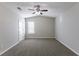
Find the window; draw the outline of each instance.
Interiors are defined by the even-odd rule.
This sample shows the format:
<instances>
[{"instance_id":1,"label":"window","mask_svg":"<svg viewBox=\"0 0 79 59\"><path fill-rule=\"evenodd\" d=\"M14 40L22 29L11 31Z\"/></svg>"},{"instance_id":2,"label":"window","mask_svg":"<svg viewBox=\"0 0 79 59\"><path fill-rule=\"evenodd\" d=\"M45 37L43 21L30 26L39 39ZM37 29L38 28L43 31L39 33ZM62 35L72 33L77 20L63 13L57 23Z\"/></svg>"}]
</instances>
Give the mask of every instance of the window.
<instances>
[{"instance_id":1,"label":"window","mask_svg":"<svg viewBox=\"0 0 79 59\"><path fill-rule=\"evenodd\" d=\"M28 34L34 34L35 33L34 28L34 22L32 21L28 21Z\"/></svg>"}]
</instances>

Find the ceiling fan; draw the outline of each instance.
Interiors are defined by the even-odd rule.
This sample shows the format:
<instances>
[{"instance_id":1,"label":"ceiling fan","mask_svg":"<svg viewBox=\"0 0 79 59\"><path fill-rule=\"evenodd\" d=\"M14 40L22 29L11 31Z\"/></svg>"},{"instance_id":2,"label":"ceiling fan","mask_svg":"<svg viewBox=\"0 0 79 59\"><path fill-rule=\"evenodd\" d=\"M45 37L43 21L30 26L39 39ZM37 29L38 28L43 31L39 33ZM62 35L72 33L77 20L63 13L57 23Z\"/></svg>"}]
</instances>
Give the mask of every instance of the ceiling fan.
<instances>
[{"instance_id":1,"label":"ceiling fan","mask_svg":"<svg viewBox=\"0 0 79 59\"><path fill-rule=\"evenodd\" d=\"M42 12L47 12L49 10L45 9L40 9L40 5L34 5L34 8L32 9L27 9L33 11L32 15L33 14L34 14L38 13L42 15L44 13Z\"/></svg>"},{"instance_id":2,"label":"ceiling fan","mask_svg":"<svg viewBox=\"0 0 79 59\"><path fill-rule=\"evenodd\" d=\"M39 13L41 15L44 13L42 12L47 12L49 10L45 9L40 9L40 5L34 5L34 6L31 10L31 8L27 10L33 11L32 15L33 14ZM22 8L18 7L17 8L18 10L22 11Z\"/></svg>"}]
</instances>

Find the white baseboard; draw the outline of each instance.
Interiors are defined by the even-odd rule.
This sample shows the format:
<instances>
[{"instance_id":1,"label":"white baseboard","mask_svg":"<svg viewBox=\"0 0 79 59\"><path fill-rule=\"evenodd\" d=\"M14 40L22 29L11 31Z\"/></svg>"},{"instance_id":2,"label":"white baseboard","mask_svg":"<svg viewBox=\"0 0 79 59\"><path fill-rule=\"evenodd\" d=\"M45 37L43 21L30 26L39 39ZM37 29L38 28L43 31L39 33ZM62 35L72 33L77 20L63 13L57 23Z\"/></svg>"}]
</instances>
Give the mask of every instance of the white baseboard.
<instances>
[{"instance_id":1,"label":"white baseboard","mask_svg":"<svg viewBox=\"0 0 79 59\"><path fill-rule=\"evenodd\" d=\"M75 50L71 48L66 44L61 41L57 40L58 41L69 49L73 52L79 56L79 53L75 51Z\"/></svg>"},{"instance_id":2,"label":"white baseboard","mask_svg":"<svg viewBox=\"0 0 79 59\"><path fill-rule=\"evenodd\" d=\"M57 38L55 37L26 37L26 39L29 38Z\"/></svg>"},{"instance_id":3,"label":"white baseboard","mask_svg":"<svg viewBox=\"0 0 79 59\"><path fill-rule=\"evenodd\" d=\"M20 41L17 42L10 47L5 50L2 52L0 54L1 55L8 51L9 50L13 47L17 45Z\"/></svg>"}]
</instances>

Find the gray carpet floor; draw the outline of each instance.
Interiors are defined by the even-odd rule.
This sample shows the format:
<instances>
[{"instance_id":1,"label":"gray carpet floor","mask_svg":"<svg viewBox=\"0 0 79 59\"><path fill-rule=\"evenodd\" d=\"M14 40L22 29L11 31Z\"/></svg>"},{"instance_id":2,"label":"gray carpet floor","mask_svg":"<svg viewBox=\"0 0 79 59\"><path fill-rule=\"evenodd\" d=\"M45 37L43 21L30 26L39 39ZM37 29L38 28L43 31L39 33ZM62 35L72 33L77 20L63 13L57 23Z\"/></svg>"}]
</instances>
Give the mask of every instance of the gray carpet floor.
<instances>
[{"instance_id":1,"label":"gray carpet floor","mask_svg":"<svg viewBox=\"0 0 79 59\"><path fill-rule=\"evenodd\" d=\"M2 55L3 56L76 56L76 54L74 53L66 47L59 42L55 39L27 39L20 42L20 43L9 50Z\"/></svg>"}]
</instances>

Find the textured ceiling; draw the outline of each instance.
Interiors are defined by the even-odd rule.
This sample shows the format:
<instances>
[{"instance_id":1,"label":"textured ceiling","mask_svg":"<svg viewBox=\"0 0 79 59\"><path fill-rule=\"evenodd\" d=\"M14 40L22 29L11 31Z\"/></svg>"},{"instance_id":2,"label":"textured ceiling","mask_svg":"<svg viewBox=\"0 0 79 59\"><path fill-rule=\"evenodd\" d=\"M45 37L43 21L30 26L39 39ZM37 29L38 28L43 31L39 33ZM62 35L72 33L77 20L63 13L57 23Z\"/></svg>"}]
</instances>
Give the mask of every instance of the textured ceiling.
<instances>
[{"instance_id":1,"label":"textured ceiling","mask_svg":"<svg viewBox=\"0 0 79 59\"><path fill-rule=\"evenodd\" d=\"M6 3L2 3L4 4L11 9L20 14L27 17L32 16L33 16L32 11L29 11L28 8L33 8L33 6L38 4L41 5L41 9L48 9L48 12L44 13L44 15L53 16L55 15L56 17L56 15L66 11L74 5L77 3L75 2L4 2ZM18 6L22 8L24 10L21 11L17 10L17 8Z\"/></svg>"}]
</instances>

